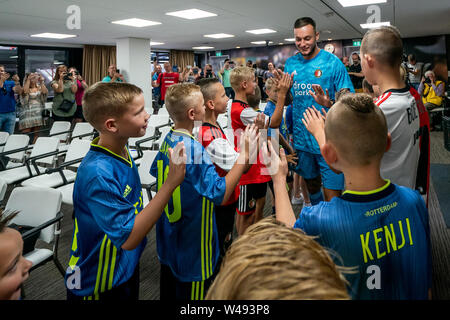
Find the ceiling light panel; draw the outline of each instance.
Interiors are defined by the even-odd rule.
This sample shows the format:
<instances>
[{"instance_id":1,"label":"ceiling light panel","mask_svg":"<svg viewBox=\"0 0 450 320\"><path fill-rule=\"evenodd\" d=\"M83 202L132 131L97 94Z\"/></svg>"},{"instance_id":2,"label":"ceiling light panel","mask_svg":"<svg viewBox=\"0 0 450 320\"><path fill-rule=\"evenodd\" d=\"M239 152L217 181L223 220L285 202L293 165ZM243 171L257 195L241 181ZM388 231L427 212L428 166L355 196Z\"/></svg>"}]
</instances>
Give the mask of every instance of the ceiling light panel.
<instances>
[{"instance_id":1,"label":"ceiling light panel","mask_svg":"<svg viewBox=\"0 0 450 320\"><path fill-rule=\"evenodd\" d=\"M162 24L159 22L152 21L136 18L133 18L129 19L115 21L113 21L110 23L124 25L129 26L136 27L140 28L150 26Z\"/></svg>"},{"instance_id":2,"label":"ceiling light panel","mask_svg":"<svg viewBox=\"0 0 450 320\"><path fill-rule=\"evenodd\" d=\"M40 34L35 34L30 36L33 37L46 38L57 39L63 39L77 37L76 35L65 34L51 33L42 33Z\"/></svg>"},{"instance_id":3,"label":"ceiling light panel","mask_svg":"<svg viewBox=\"0 0 450 320\"><path fill-rule=\"evenodd\" d=\"M365 29L369 29L376 28L382 26L390 26L390 22L388 21L386 22L371 23L367 24L360 24L361 28Z\"/></svg>"},{"instance_id":4,"label":"ceiling light panel","mask_svg":"<svg viewBox=\"0 0 450 320\"><path fill-rule=\"evenodd\" d=\"M229 38L234 37L234 35L222 33L217 33L219 34L214 34L204 35L204 37L219 39L224 38Z\"/></svg>"},{"instance_id":5,"label":"ceiling light panel","mask_svg":"<svg viewBox=\"0 0 450 320\"><path fill-rule=\"evenodd\" d=\"M166 15L174 16L177 17L191 20L195 19L199 19L208 17L217 16L217 14L197 9L190 9L186 10L178 11L166 13Z\"/></svg>"},{"instance_id":6,"label":"ceiling light panel","mask_svg":"<svg viewBox=\"0 0 450 320\"><path fill-rule=\"evenodd\" d=\"M348 7L364 5L377 4L381 3L385 3L388 1L386 0L338 0L339 3L344 7Z\"/></svg>"},{"instance_id":7,"label":"ceiling light panel","mask_svg":"<svg viewBox=\"0 0 450 320\"><path fill-rule=\"evenodd\" d=\"M256 29L254 30L250 30L246 31L246 32L258 35L261 34L266 34L273 33L277 32L277 31L270 29Z\"/></svg>"}]
</instances>

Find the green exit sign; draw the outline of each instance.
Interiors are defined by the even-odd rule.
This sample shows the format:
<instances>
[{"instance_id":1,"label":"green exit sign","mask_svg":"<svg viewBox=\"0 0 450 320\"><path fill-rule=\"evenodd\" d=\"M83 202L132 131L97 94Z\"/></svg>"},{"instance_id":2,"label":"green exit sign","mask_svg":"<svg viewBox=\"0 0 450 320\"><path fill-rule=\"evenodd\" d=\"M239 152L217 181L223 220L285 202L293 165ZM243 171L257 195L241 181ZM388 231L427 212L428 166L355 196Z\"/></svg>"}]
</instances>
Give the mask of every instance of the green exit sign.
<instances>
[{"instance_id":1,"label":"green exit sign","mask_svg":"<svg viewBox=\"0 0 450 320\"><path fill-rule=\"evenodd\" d=\"M359 46L357 47L361 46L361 40L353 40L353 46Z\"/></svg>"},{"instance_id":2,"label":"green exit sign","mask_svg":"<svg viewBox=\"0 0 450 320\"><path fill-rule=\"evenodd\" d=\"M216 56L222 56L222 52L218 51L216 51Z\"/></svg>"}]
</instances>

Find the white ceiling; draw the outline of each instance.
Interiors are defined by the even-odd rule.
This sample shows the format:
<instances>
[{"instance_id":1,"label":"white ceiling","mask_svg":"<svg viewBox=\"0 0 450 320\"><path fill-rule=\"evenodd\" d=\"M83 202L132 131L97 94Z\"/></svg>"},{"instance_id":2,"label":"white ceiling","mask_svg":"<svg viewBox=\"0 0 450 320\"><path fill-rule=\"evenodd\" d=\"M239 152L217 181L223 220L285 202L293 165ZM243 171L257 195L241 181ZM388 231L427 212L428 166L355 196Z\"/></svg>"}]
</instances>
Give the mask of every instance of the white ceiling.
<instances>
[{"instance_id":1,"label":"white ceiling","mask_svg":"<svg viewBox=\"0 0 450 320\"><path fill-rule=\"evenodd\" d=\"M277 44L285 39L293 37L293 24L296 19L303 16L309 16L315 19L323 40L330 38L334 40L343 39L361 38L365 32L358 24L365 23L370 14L366 13L367 6L344 8L335 0L206 0L200 1L188 0L5 0L0 0L0 44L39 44L80 46L84 44L115 45L115 39L126 37L148 38L166 44L153 49L186 49L191 50L193 46L209 45L219 50L241 47L252 47L251 41L270 40ZM387 20L398 27L403 37L450 34L450 0L388 0L387 4L380 4L382 21ZM218 16L196 20L186 20L164 14L168 12L192 8L201 9L218 14ZM126 19L133 17L161 22L163 24L142 28L136 28L111 24L110 21ZM81 30L67 30L66 19L70 16L66 12L68 5L78 5L81 9ZM55 40L31 38L29 35L43 32L74 33L78 37L64 40ZM262 35L253 35L244 31L259 28L273 28L277 33ZM219 40L202 37L204 34L227 33L235 35L233 38Z\"/></svg>"}]
</instances>

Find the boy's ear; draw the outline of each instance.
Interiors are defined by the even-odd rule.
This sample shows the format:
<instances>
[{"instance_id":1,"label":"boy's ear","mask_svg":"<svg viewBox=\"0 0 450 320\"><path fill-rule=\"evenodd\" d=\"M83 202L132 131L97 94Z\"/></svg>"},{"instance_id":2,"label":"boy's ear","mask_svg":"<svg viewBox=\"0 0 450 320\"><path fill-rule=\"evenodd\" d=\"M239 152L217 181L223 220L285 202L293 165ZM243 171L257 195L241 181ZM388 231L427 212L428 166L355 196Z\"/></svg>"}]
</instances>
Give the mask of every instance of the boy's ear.
<instances>
[{"instance_id":1,"label":"boy's ear","mask_svg":"<svg viewBox=\"0 0 450 320\"><path fill-rule=\"evenodd\" d=\"M338 155L336 150L334 146L328 142L325 143L325 144L320 147L321 153L324 159L329 166L332 171L337 174L340 174L341 172L334 168L333 165L334 164L338 161Z\"/></svg>"},{"instance_id":2,"label":"boy's ear","mask_svg":"<svg viewBox=\"0 0 450 320\"><path fill-rule=\"evenodd\" d=\"M106 130L107 131L113 133L117 132L118 128L117 129L117 124L116 119L112 118L109 118L104 121L104 127Z\"/></svg>"},{"instance_id":3,"label":"boy's ear","mask_svg":"<svg viewBox=\"0 0 450 320\"><path fill-rule=\"evenodd\" d=\"M391 147L392 141L391 135L388 131L387 138L387 143L385 152L388 152Z\"/></svg>"},{"instance_id":4,"label":"boy's ear","mask_svg":"<svg viewBox=\"0 0 450 320\"><path fill-rule=\"evenodd\" d=\"M212 100L208 100L204 103L206 107L206 108L210 110L214 110L214 101Z\"/></svg>"},{"instance_id":5,"label":"boy's ear","mask_svg":"<svg viewBox=\"0 0 450 320\"><path fill-rule=\"evenodd\" d=\"M375 60L373 56L367 53L364 53L362 59L366 59L367 65L371 68L373 68L375 63Z\"/></svg>"},{"instance_id":6,"label":"boy's ear","mask_svg":"<svg viewBox=\"0 0 450 320\"><path fill-rule=\"evenodd\" d=\"M188 116L189 120L194 121L195 119L194 108L190 108L186 111Z\"/></svg>"}]
</instances>

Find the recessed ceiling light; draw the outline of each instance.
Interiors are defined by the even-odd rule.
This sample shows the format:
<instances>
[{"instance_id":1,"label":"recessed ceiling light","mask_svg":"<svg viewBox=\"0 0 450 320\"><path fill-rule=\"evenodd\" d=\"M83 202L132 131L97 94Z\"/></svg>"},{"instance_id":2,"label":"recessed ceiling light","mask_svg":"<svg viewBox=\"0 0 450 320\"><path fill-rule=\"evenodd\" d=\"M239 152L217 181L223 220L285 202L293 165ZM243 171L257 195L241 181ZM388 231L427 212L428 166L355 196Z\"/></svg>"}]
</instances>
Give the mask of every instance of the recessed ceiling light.
<instances>
[{"instance_id":1,"label":"recessed ceiling light","mask_svg":"<svg viewBox=\"0 0 450 320\"><path fill-rule=\"evenodd\" d=\"M197 47L192 47L192 49L197 50L203 50L210 49L214 49L214 47L206 46L199 46Z\"/></svg>"},{"instance_id":2,"label":"recessed ceiling light","mask_svg":"<svg viewBox=\"0 0 450 320\"><path fill-rule=\"evenodd\" d=\"M219 34L214 34L204 35L204 37L219 39L223 38L227 38L234 37L234 35L222 33L217 33Z\"/></svg>"},{"instance_id":3,"label":"recessed ceiling light","mask_svg":"<svg viewBox=\"0 0 450 320\"><path fill-rule=\"evenodd\" d=\"M191 20L194 19L198 19L208 17L217 16L217 14L197 9L187 9L189 10L184 10L166 13L166 15L169 15L178 17Z\"/></svg>"},{"instance_id":4,"label":"recessed ceiling light","mask_svg":"<svg viewBox=\"0 0 450 320\"><path fill-rule=\"evenodd\" d=\"M254 34L264 34L273 33L277 32L277 31L270 29L257 29L253 30L249 30L247 31L246 32Z\"/></svg>"},{"instance_id":5,"label":"recessed ceiling light","mask_svg":"<svg viewBox=\"0 0 450 320\"><path fill-rule=\"evenodd\" d=\"M162 45L166 43L161 42L151 41L150 44L151 46Z\"/></svg>"},{"instance_id":6,"label":"recessed ceiling light","mask_svg":"<svg viewBox=\"0 0 450 320\"><path fill-rule=\"evenodd\" d=\"M156 22L137 18L132 18L130 19L120 20L116 21L112 21L111 23L135 27L140 27L138 28L161 24L160 22Z\"/></svg>"},{"instance_id":7,"label":"recessed ceiling light","mask_svg":"<svg viewBox=\"0 0 450 320\"><path fill-rule=\"evenodd\" d=\"M266 44L266 41L252 41L254 42L250 42L253 44ZM272 44L273 42L274 41L269 41L269 44Z\"/></svg>"},{"instance_id":8,"label":"recessed ceiling light","mask_svg":"<svg viewBox=\"0 0 450 320\"><path fill-rule=\"evenodd\" d=\"M295 38L288 38L283 40L286 40L284 41L290 42L294 42L295 40Z\"/></svg>"},{"instance_id":9,"label":"recessed ceiling light","mask_svg":"<svg viewBox=\"0 0 450 320\"><path fill-rule=\"evenodd\" d=\"M238 49L241 47L239 46L234 47Z\"/></svg>"},{"instance_id":10,"label":"recessed ceiling light","mask_svg":"<svg viewBox=\"0 0 450 320\"><path fill-rule=\"evenodd\" d=\"M386 0L338 0L338 1L343 7L347 7L365 5L382 3L386 3L388 1Z\"/></svg>"},{"instance_id":11,"label":"recessed ceiling light","mask_svg":"<svg viewBox=\"0 0 450 320\"><path fill-rule=\"evenodd\" d=\"M282 45L285 44L281 42L277 44Z\"/></svg>"},{"instance_id":12,"label":"recessed ceiling light","mask_svg":"<svg viewBox=\"0 0 450 320\"><path fill-rule=\"evenodd\" d=\"M61 39L77 37L76 35L65 34L49 33L40 33L42 34L37 34L31 35L31 37L48 38L57 39Z\"/></svg>"},{"instance_id":13,"label":"recessed ceiling light","mask_svg":"<svg viewBox=\"0 0 450 320\"><path fill-rule=\"evenodd\" d=\"M386 22L371 23L367 24L360 24L361 28L365 29L369 29L376 28L382 26L390 26L390 22L388 21Z\"/></svg>"},{"instance_id":14,"label":"recessed ceiling light","mask_svg":"<svg viewBox=\"0 0 450 320\"><path fill-rule=\"evenodd\" d=\"M332 41L332 38L328 38L328 41Z\"/></svg>"},{"instance_id":15,"label":"recessed ceiling light","mask_svg":"<svg viewBox=\"0 0 450 320\"><path fill-rule=\"evenodd\" d=\"M17 56L11 56L8 58L12 59L16 59L19 57Z\"/></svg>"}]
</instances>

